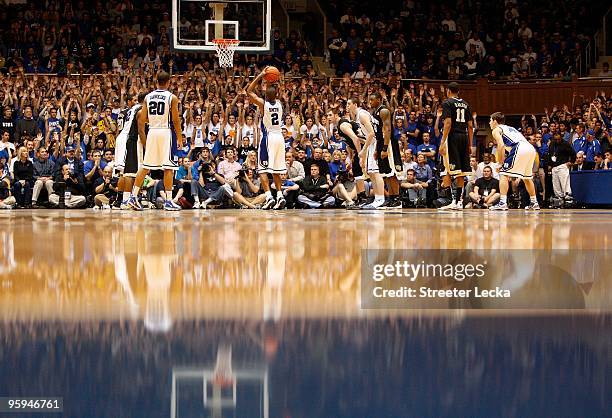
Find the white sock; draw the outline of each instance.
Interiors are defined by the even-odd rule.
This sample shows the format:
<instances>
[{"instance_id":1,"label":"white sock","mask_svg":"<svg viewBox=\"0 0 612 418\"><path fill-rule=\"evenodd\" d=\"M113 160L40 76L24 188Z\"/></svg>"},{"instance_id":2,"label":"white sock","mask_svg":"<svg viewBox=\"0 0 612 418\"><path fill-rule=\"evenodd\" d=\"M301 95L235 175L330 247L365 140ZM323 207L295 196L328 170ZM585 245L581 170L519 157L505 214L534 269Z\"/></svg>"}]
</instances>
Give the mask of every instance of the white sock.
<instances>
[{"instance_id":1,"label":"white sock","mask_svg":"<svg viewBox=\"0 0 612 418\"><path fill-rule=\"evenodd\" d=\"M507 195L503 195L499 197L501 198L500 199L499 203L502 205L506 205L507 203Z\"/></svg>"},{"instance_id":2,"label":"white sock","mask_svg":"<svg viewBox=\"0 0 612 418\"><path fill-rule=\"evenodd\" d=\"M194 199L195 203L199 204L200 202L199 196L194 196Z\"/></svg>"},{"instance_id":3,"label":"white sock","mask_svg":"<svg viewBox=\"0 0 612 418\"><path fill-rule=\"evenodd\" d=\"M375 195L375 202L384 202L385 198L384 200L384 195Z\"/></svg>"},{"instance_id":4,"label":"white sock","mask_svg":"<svg viewBox=\"0 0 612 418\"><path fill-rule=\"evenodd\" d=\"M205 206L212 202L212 199L206 199L203 204Z\"/></svg>"},{"instance_id":5,"label":"white sock","mask_svg":"<svg viewBox=\"0 0 612 418\"><path fill-rule=\"evenodd\" d=\"M166 193L166 201L170 201L174 200L172 198L172 190L164 192Z\"/></svg>"},{"instance_id":6,"label":"white sock","mask_svg":"<svg viewBox=\"0 0 612 418\"><path fill-rule=\"evenodd\" d=\"M122 200L125 201L129 200L129 199L131 195L131 193L126 191L123 192L123 196Z\"/></svg>"},{"instance_id":7,"label":"white sock","mask_svg":"<svg viewBox=\"0 0 612 418\"><path fill-rule=\"evenodd\" d=\"M530 203L536 205L534 204L538 204L537 197L533 196L534 197L530 197Z\"/></svg>"},{"instance_id":8,"label":"white sock","mask_svg":"<svg viewBox=\"0 0 612 418\"><path fill-rule=\"evenodd\" d=\"M139 193L140 189L140 187L136 186L134 186L131 194L132 196L137 197Z\"/></svg>"},{"instance_id":9,"label":"white sock","mask_svg":"<svg viewBox=\"0 0 612 418\"><path fill-rule=\"evenodd\" d=\"M266 198L268 200L273 199L273 198L272 194L270 190L269 190L265 192Z\"/></svg>"}]
</instances>

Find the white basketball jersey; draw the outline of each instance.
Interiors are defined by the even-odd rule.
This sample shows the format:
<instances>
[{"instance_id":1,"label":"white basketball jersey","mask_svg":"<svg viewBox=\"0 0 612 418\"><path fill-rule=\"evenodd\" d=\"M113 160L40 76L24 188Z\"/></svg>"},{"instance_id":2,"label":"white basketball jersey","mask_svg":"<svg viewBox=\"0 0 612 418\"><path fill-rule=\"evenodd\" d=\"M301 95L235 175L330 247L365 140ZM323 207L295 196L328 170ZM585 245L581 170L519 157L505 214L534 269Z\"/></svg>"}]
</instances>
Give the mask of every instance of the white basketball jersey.
<instances>
[{"instance_id":1,"label":"white basketball jersey","mask_svg":"<svg viewBox=\"0 0 612 418\"><path fill-rule=\"evenodd\" d=\"M282 120L283 113L282 106L278 98L273 105L269 101L265 101L264 105L264 109L263 124L268 134L275 133L282 134L281 128Z\"/></svg>"},{"instance_id":2,"label":"white basketball jersey","mask_svg":"<svg viewBox=\"0 0 612 418\"><path fill-rule=\"evenodd\" d=\"M367 111L361 108L358 108L356 118L356 122L358 123L361 130L364 136L365 136L366 129L363 126L361 120L361 114L365 114L367 119L369 120L375 133L376 133L376 126L373 119L372 115Z\"/></svg>"},{"instance_id":3,"label":"white basketball jersey","mask_svg":"<svg viewBox=\"0 0 612 418\"><path fill-rule=\"evenodd\" d=\"M148 111L149 129L170 129L171 111L171 103L173 94L166 90L155 90L146 96L145 101Z\"/></svg>"},{"instance_id":4,"label":"white basketball jersey","mask_svg":"<svg viewBox=\"0 0 612 418\"><path fill-rule=\"evenodd\" d=\"M517 145L522 142L528 143L527 139L515 128L507 125L500 124L499 126L501 130L502 134L502 138L505 146L511 148Z\"/></svg>"}]
</instances>

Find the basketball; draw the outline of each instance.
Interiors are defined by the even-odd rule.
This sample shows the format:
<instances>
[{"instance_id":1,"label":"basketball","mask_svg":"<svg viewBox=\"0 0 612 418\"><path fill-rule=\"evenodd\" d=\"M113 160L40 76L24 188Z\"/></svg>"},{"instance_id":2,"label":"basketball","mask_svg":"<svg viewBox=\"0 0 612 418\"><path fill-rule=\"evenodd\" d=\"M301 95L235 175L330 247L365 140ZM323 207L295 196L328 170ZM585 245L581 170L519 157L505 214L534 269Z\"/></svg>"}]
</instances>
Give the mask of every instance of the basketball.
<instances>
[{"instance_id":1,"label":"basketball","mask_svg":"<svg viewBox=\"0 0 612 418\"><path fill-rule=\"evenodd\" d=\"M266 81L271 82L277 82L280 78L280 72L277 67L272 66L265 68L265 75L264 77Z\"/></svg>"}]
</instances>

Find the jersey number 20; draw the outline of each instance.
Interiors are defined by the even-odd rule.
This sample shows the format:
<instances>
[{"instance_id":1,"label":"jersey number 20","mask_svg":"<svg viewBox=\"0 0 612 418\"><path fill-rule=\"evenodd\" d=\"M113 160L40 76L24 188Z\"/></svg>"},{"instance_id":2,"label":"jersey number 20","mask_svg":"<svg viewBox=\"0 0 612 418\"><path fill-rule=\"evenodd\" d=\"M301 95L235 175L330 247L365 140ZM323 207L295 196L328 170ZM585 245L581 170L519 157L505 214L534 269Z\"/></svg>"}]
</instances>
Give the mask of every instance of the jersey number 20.
<instances>
[{"instance_id":1,"label":"jersey number 20","mask_svg":"<svg viewBox=\"0 0 612 418\"><path fill-rule=\"evenodd\" d=\"M161 101L157 102L150 102L148 107L148 111L150 115L163 115L165 112L165 102Z\"/></svg>"}]
</instances>

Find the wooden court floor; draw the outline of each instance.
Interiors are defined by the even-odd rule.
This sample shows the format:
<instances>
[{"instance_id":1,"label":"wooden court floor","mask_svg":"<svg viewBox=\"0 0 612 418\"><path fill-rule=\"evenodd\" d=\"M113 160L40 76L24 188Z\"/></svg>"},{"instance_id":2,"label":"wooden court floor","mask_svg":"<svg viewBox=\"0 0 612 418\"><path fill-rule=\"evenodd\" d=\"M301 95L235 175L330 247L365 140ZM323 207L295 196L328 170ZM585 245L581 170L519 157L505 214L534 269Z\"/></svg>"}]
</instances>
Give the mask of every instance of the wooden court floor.
<instances>
[{"instance_id":1,"label":"wooden court floor","mask_svg":"<svg viewBox=\"0 0 612 418\"><path fill-rule=\"evenodd\" d=\"M381 314L361 311L359 291L362 249L405 249L411 251L438 249L559 250L571 258L580 250L601 251L609 255L612 248L612 211L590 210L492 213L474 210L457 213L441 213L431 210L414 210L358 212L340 210L271 212L242 210L163 212L113 212L41 210L0 211L0 320L71 320L132 318L152 321L163 327L176 320L192 318L352 317ZM611 273L577 280L586 308L603 311L612 304L612 277ZM564 288L548 290L563 296Z\"/></svg>"}]
</instances>

